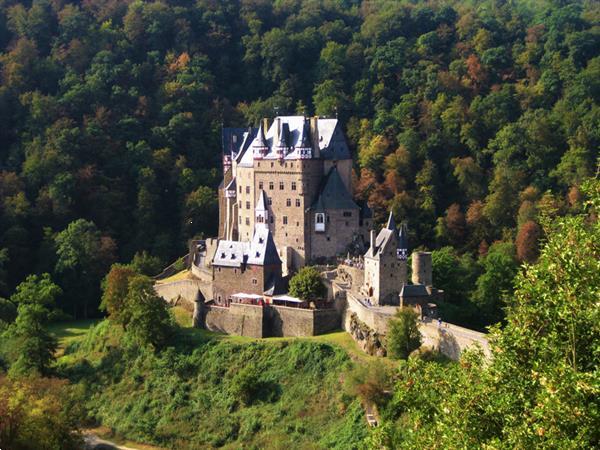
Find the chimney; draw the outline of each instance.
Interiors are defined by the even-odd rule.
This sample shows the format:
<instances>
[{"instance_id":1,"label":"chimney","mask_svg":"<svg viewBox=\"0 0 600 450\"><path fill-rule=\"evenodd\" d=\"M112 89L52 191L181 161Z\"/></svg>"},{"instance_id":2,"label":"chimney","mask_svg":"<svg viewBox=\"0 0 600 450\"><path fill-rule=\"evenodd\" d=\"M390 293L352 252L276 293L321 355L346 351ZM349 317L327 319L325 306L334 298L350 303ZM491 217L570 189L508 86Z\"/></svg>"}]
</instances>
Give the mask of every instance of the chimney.
<instances>
[{"instance_id":1,"label":"chimney","mask_svg":"<svg viewBox=\"0 0 600 450\"><path fill-rule=\"evenodd\" d=\"M373 253L375 253L375 232L374 230L370 230L370 248L371 248Z\"/></svg>"},{"instance_id":2,"label":"chimney","mask_svg":"<svg viewBox=\"0 0 600 450\"><path fill-rule=\"evenodd\" d=\"M319 136L318 123L318 116L310 117L310 132L312 140L313 152L315 157L320 158Z\"/></svg>"},{"instance_id":3,"label":"chimney","mask_svg":"<svg viewBox=\"0 0 600 450\"><path fill-rule=\"evenodd\" d=\"M269 128L269 119L265 117L265 118L262 119L263 131L263 132L265 135L265 137L267 133Z\"/></svg>"}]
</instances>

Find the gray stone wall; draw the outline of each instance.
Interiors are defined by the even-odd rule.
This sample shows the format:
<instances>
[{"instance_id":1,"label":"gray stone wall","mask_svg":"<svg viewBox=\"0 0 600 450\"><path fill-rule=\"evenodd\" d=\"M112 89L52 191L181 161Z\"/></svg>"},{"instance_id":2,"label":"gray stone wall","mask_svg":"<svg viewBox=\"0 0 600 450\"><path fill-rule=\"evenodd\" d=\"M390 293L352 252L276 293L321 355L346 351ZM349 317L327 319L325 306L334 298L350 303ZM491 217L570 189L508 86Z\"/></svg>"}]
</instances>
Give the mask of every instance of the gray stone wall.
<instances>
[{"instance_id":1,"label":"gray stone wall","mask_svg":"<svg viewBox=\"0 0 600 450\"><path fill-rule=\"evenodd\" d=\"M340 314L334 309L329 309L317 310L276 306L271 305L268 308L269 313L268 330L270 336L288 337L313 336L332 331L340 328Z\"/></svg>"},{"instance_id":2,"label":"gray stone wall","mask_svg":"<svg viewBox=\"0 0 600 450\"><path fill-rule=\"evenodd\" d=\"M258 338L266 337L265 328L265 313L263 307L251 305L233 304L228 307L223 307L212 305L204 306L204 325L206 329L213 331L237 335Z\"/></svg>"},{"instance_id":3,"label":"gray stone wall","mask_svg":"<svg viewBox=\"0 0 600 450\"><path fill-rule=\"evenodd\" d=\"M159 282L154 285L155 290L158 295L171 304L180 304L188 309L193 310L194 301L196 300L198 291L200 291L205 298L208 299L212 298L212 288L211 284L200 280L192 279L186 279L165 283Z\"/></svg>"},{"instance_id":4,"label":"gray stone wall","mask_svg":"<svg viewBox=\"0 0 600 450\"><path fill-rule=\"evenodd\" d=\"M317 259L323 257L329 257L345 253L349 244L353 241L354 235L359 232L359 210L326 210L325 232L315 232L315 213L311 214L309 218L310 223L311 243L311 259ZM351 217L345 217L343 213L350 213Z\"/></svg>"}]
</instances>

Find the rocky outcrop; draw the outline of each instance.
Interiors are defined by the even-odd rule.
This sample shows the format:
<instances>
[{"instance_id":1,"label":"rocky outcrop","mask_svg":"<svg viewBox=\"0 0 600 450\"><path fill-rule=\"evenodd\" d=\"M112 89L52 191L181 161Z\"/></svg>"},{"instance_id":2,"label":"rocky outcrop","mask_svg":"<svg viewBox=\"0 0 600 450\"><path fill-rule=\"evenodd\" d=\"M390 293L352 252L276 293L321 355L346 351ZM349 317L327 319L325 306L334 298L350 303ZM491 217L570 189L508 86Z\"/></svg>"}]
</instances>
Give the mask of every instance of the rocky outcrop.
<instances>
[{"instance_id":1,"label":"rocky outcrop","mask_svg":"<svg viewBox=\"0 0 600 450\"><path fill-rule=\"evenodd\" d=\"M383 337L378 333L372 329L359 319L356 313L352 313L350 318L349 331L350 334L364 352L370 355L379 356L386 356L386 350L383 341Z\"/></svg>"}]
</instances>

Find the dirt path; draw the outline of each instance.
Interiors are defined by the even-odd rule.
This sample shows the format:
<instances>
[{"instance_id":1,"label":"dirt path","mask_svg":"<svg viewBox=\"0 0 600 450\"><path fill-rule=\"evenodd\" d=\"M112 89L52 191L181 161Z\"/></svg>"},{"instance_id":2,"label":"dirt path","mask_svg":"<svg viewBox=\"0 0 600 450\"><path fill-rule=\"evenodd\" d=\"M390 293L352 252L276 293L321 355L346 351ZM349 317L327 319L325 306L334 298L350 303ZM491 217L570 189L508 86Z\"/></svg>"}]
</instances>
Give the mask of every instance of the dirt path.
<instances>
[{"instance_id":1,"label":"dirt path","mask_svg":"<svg viewBox=\"0 0 600 450\"><path fill-rule=\"evenodd\" d=\"M94 434L84 434L84 442L86 450L110 450L114 449L121 450L137 450L130 447L122 446L115 443L100 438Z\"/></svg>"}]
</instances>

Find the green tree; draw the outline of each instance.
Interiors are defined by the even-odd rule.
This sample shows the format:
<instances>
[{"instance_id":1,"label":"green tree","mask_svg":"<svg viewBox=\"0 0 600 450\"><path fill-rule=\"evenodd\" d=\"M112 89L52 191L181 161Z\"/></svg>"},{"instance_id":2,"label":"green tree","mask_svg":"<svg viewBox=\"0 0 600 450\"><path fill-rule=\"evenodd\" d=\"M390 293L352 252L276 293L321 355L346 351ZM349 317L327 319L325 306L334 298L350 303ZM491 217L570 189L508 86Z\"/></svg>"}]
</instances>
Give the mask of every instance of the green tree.
<instances>
[{"instance_id":1,"label":"green tree","mask_svg":"<svg viewBox=\"0 0 600 450\"><path fill-rule=\"evenodd\" d=\"M320 274L316 268L308 266L301 269L291 278L289 291L290 295L306 300L310 300L321 299L325 297L327 293L327 289L322 280Z\"/></svg>"},{"instance_id":2,"label":"green tree","mask_svg":"<svg viewBox=\"0 0 600 450\"><path fill-rule=\"evenodd\" d=\"M114 263L103 281L102 286L103 292L100 305L100 309L106 312L111 320L126 328L131 319L131 312L126 303L129 287L130 280L138 274L135 269L129 266Z\"/></svg>"},{"instance_id":3,"label":"green tree","mask_svg":"<svg viewBox=\"0 0 600 450\"><path fill-rule=\"evenodd\" d=\"M397 312L394 318L389 322L388 329L386 347L389 356L396 359L407 359L411 352L419 348L422 342L422 337L418 327L418 314L411 308L400 308Z\"/></svg>"},{"instance_id":4,"label":"green tree","mask_svg":"<svg viewBox=\"0 0 600 450\"><path fill-rule=\"evenodd\" d=\"M14 293L10 298L11 302L17 306L22 305L38 304L48 309L54 308L57 300L62 294L62 289L53 282L49 274L45 273L40 275L30 275L22 282L18 285Z\"/></svg>"},{"instance_id":5,"label":"green tree","mask_svg":"<svg viewBox=\"0 0 600 450\"><path fill-rule=\"evenodd\" d=\"M55 239L57 256L56 272L61 275L67 288L66 293L75 317L81 312L85 319L96 308L100 291L100 281L114 259L114 246L110 241L103 238L94 223L83 219L79 219L69 224L67 228L56 235Z\"/></svg>"},{"instance_id":6,"label":"green tree","mask_svg":"<svg viewBox=\"0 0 600 450\"><path fill-rule=\"evenodd\" d=\"M512 243L498 242L489 247L488 254L484 256L481 262L483 268L483 272L477 280L476 287L472 295L472 300L479 310L480 314L481 325L485 325L495 323L504 319L504 310L512 295L514 278L517 273L518 265L516 260L515 249Z\"/></svg>"},{"instance_id":7,"label":"green tree","mask_svg":"<svg viewBox=\"0 0 600 450\"><path fill-rule=\"evenodd\" d=\"M34 374L47 375L51 364L54 360L54 356L57 346L57 340L47 329L49 311L42 304L33 303L18 305L16 321L4 331L3 340L6 346L3 351L10 363L10 372L19 375L29 375Z\"/></svg>"},{"instance_id":8,"label":"green tree","mask_svg":"<svg viewBox=\"0 0 600 450\"><path fill-rule=\"evenodd\" d=\"M154 289L153 282L150 278L142 275L138 275L131 278L128 284L127 295L125 298L124 306L129 317L126 331L139 345L150 345L155 349L160 350L170 341L175 329L175 324L165 301L157 295Z\"/></svg>"}]
</instances>

